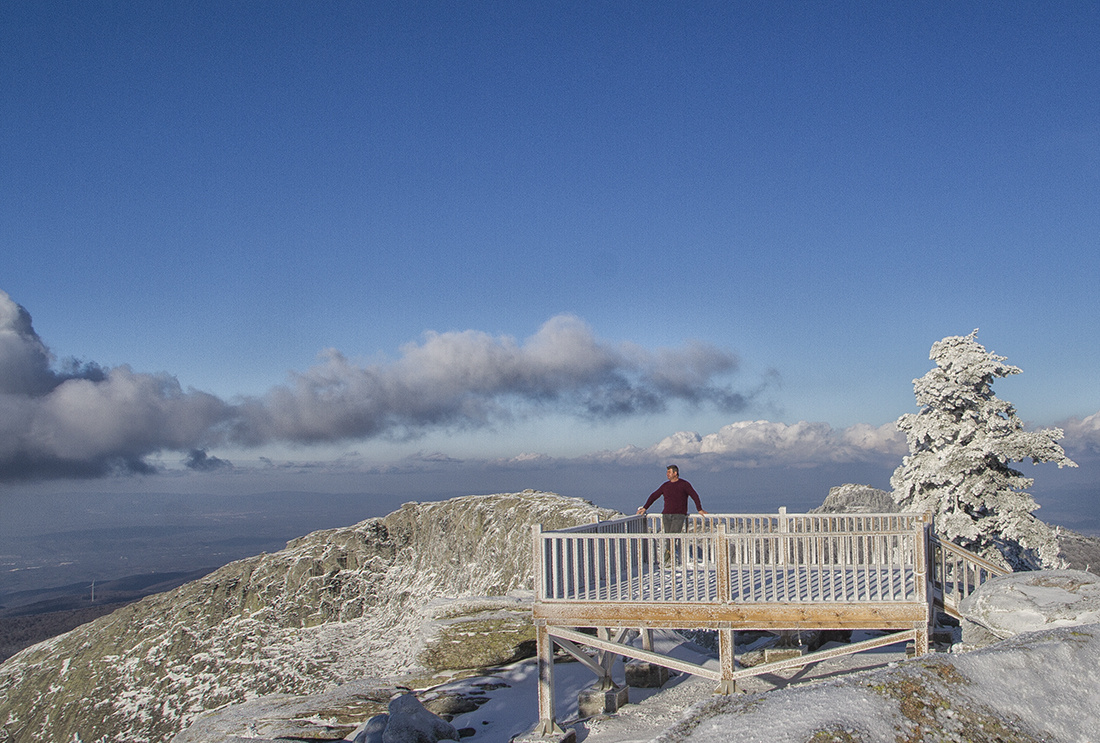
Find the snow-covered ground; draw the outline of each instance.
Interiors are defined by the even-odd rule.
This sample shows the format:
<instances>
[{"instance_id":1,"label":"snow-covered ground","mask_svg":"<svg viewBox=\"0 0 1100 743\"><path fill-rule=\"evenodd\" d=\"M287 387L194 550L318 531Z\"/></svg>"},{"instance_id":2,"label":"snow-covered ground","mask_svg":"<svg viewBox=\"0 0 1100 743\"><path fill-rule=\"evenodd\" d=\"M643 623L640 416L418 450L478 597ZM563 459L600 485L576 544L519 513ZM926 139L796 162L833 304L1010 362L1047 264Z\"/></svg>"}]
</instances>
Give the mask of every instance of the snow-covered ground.
<instances>
[{"instance_id":1,"label":"snow-covered ground","mask_svg":"<svg viewBox=\"0 0 1100 743\"><path fill-rule=\"evenodd\" d=\"M1095 731L1100 729L1100 687L1094 675L1100 664L1100 625L1093 624L1028 633L980 650L958 654L936 654L906 661L902 644L876 651L828 660L812 666L749 679L733 697L714 696L712 681L684 675L674 677L662 690L630 689L630 702L615 715L576 720L577 694L595 679L580 663L557 663L554 669L558 724L575 729L577 740L592 743L628 743L650 741L797 743L834 740L864 743L902 739L914 741L997 740L1096 743ZM457 729L472 728L471 743L504 743L531 730L537 718L536 665L532 659L501 668L491 675L455 682L449 690L478 691L489 700L475 711L458 716L451 722ZM717 664L701 647L665 635L662 651L693 662Z\"/></svg>"},{"instance_id":2,"label":"snow-covered ground","mask_svg":"<svg viewBox=\"0 0 1100 743\"><path fill-rule=\"evenodd\" d=\"M596 680L592 672L579 663L558 661L555 665L556 716L561 727L574 728L578 740L594 743L623 743L652 740L666 729L683 720L694 705L713 699L714 681L684 674L675 676L661 689L629 688L630 702L617 714L577 720L577 695ZM468 728L475 731L471 743L504 743L529 731L538 720L537 693L537 665L533 658L497 670L490 675L467 679L439 688L434 691L483 695L490 700L474 711L455 717L451 723L458 729ZM898 644L870 652L828 660L811 666L748 679L738 686L747 693L761 693L799 683L829 678L853 669L884 667L905 657L903 644ZM719 663L713 654L673 633L657 632L654 649L677 658L716 669ZM619 683L623 682L624 672L621 660L615 665L614 676Z\"/></svg>"}]
</instances>

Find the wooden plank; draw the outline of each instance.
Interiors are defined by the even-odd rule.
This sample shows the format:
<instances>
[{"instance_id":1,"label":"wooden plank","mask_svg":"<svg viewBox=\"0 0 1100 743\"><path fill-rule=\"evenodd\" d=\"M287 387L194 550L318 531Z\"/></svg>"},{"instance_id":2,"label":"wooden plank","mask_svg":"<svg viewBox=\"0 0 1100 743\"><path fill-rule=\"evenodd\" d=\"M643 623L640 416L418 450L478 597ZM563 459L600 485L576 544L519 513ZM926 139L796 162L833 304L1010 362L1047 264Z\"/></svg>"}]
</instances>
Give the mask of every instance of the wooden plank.
<instances>
[{"instance_id":1,"label":"wooden plank","mask_svg":"<svg viewBox=\"0 0 1100 743\"><path fill-rule=\"evenodd\" d=\"M558 634L558 628L549 628L549 632L555 643L564 649L568 654L587 667L595 674L601 678L605 675L603 667L595 661L579 647L569 640L562 637Z\"/></svg>"},{"instance_id":2,"label":"wooden plank","mask_svg":"<svg viewBox=\"0 0 1100 743\"><path fill-rule=\"evenodd\" d=\"M767 603L742 605L659 603L535 602L532 610L535 623L571 626L612 626L684 628L779 629L875 629L910 628L915 621L928 621L930 608L925 604L913 602L882 604L789 604Z\"/></svg>"}]
</instances>

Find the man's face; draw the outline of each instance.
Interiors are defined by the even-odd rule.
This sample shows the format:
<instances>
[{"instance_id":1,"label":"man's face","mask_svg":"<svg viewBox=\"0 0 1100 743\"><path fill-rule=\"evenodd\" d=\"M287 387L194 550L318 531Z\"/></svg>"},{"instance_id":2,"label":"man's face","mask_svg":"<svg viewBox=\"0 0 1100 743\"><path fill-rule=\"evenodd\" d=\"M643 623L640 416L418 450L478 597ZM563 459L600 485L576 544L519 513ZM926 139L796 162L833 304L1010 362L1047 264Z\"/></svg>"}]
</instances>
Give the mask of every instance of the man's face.
<instances>
[{"instance_id":1,"label":"man's face","mask_svg":"<svg viewBox=\"0 0 1100 743\"><path fill-rule=\"evenodd\" d=\"M678 472L670 468L666 472L669 481L674 481L678 479Z\"/></svg>"}]
</instances>

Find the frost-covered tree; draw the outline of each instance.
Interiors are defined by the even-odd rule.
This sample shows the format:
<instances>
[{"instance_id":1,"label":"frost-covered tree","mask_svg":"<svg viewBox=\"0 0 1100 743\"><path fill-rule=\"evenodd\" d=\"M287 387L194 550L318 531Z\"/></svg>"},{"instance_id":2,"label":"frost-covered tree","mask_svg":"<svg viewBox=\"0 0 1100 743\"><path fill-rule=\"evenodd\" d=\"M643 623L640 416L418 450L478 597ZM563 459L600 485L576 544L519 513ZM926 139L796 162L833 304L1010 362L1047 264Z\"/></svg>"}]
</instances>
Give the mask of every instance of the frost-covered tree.
<instances>
[{"instance_id":1,"label":"frost-covered tree","mask_svg":"<svg viewBox=\"0 0 1100 743\"><path fill-rule=\"evenodd\" d=\"M968 336L947 337L932 346L930 356L937 366L913 383L920 412L901 416L896 425L906 433L910 453L891 477L892 495L904 511L933 511L938 535L995 562L1015 570L1063 567L1054 529L1031 514L1039 507L1026 491L1034 481L1008 465L1012 462L1054 462L1061 466L1076 466L1057 442L1064 433L1059 429L1025 431L1013 405L994 396L992 388L993 379L1020 373L1021 369L1004 363L1006 358L990 353L976 341L977 329Z\"/></svg>"}]
</instances>

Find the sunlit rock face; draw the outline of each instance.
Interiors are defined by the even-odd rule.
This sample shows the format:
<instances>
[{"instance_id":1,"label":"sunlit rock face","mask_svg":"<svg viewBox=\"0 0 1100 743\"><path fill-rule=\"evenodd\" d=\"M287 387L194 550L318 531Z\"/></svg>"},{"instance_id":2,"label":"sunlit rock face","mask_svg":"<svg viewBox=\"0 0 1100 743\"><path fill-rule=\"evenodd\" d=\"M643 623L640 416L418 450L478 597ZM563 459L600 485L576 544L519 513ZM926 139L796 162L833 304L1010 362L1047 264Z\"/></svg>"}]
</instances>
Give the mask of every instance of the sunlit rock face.
<instances>
[{"instance_id":1,"label":"sunlit rock face","mask_svg":"<svg viewBox=\"0 0 1100 743\"><path fill-rule=\"evenodd\" d=\"M812 513L890 513L898 511L899 507L889 492L868 486L850 483L830 488L829 493L821 506L810 511Z\"/></svg>"},{"instance_id":2,"label":"sunlit rock face","mask_svg":"<svg viewBox=\"0 0 1100 743\"><path fill-rule=\"evenodd\" d=\"M440 609L440 600L467 597L509 597L492 606L472 604L469 610L490 628L507 624L517 596L531 588L532 525L558 528L616 515L582 500L531 491L520 493L458 498L436 503L410 503L383 518L369 519L351 527L321 531L289 542L285 550L238 561L171 592L155 595L17 654L0 667L0 741L123 741L165 741L204 711L270 694L316 694L345 681L361 679L368 668L378 676L433 673L432 660L454 665L445 651L430 652L459 629ZM515 653L515 642L497 654Z\"/></svg>"}]
</instances>

